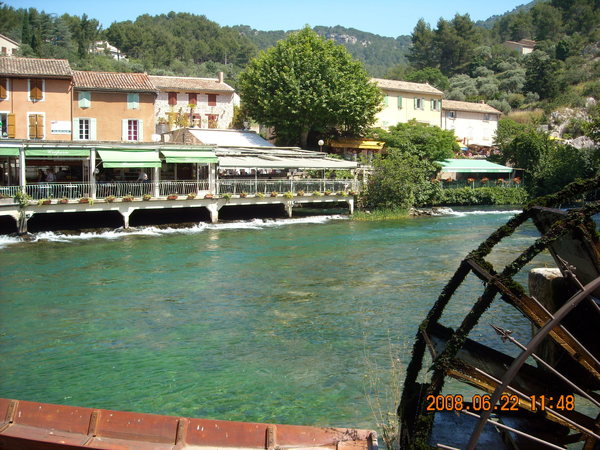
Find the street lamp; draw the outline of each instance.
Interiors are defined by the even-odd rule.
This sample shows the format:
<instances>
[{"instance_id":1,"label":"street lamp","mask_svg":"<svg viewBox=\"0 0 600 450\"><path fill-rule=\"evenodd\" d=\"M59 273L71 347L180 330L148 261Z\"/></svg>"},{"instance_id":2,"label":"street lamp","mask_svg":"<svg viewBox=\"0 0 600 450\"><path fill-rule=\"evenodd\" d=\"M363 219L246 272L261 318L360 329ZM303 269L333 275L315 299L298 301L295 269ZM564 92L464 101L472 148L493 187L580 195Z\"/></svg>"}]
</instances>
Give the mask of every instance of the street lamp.
<instances>
[{"instance_id":1,"label":"street lamp","mask_svg":"<svg viewBox=\"0 0 600 450\"><path fill-rule=\"evenodd\" d=\"M322 153L322 148L324 144L324 142L321 138L318 142L319 148L320 146L320 150Z\"/></svg>"}]
</instances>

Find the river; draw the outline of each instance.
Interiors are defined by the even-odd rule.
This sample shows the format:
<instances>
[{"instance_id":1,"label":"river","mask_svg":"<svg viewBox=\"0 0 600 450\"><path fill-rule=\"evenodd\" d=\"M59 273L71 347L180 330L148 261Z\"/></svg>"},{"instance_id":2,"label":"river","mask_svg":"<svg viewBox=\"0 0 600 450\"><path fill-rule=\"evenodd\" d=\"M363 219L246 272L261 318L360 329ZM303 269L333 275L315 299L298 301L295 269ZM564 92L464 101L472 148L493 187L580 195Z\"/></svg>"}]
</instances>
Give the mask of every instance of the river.
<instances>
[{"instance_id":1,"label":"river","mask_svg":"<svg viewBox=\"0 0 600 450\"><path fill-rule=\"evenodd\" d=\"M219 419L327 426L375 427L375 419L366 399L373 398L372 382L377 380L385 393L389 388L390 347L401 364L406 364L417 328L462 257L516 212L497 210L461 210L453 215L378 222L353 221L341 216L318 216L287 220L259 220L175 229L144 228L130 232L83 233L74 235L39 233L34 243L0 235L0 364L0 397L101 408ZM529 326L514 309L497 300L471 335L509 353L507 346L494 337L489 322L513 329L522 342L528 338ZM474 278L455 300L443 319L451 326L459 322L483 287ZM532 226L527 226L491 256L491 262L507 262L516 248L521 249L537 235ZM535 265L544 265L550 259L542 255Z\"/></svg>"}]
</instances>

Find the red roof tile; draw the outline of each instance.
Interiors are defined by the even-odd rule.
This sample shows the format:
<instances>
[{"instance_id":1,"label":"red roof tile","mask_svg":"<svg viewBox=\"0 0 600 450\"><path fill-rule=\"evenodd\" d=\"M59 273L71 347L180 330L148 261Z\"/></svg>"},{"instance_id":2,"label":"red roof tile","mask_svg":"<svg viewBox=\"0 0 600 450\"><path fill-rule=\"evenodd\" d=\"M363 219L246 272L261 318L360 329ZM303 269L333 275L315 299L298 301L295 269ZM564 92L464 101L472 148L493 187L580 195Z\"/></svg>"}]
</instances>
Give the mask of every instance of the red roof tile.
<instances>
[{"instance_id":1,"label":"red roof tile","mask_svg":"<svg viewBox=\"0 0 600 450\"><path fill-rule=\"evenodd\" d=\"M59 59L51 59L27 58L10 56L8 57L0 57L0 75L6 76L29 77L62 78L72 78L73 73L67 60Z\"/></svg>"},{"instance_id":2,"label":"red roof tile","mask_svg":"<svg viewBox=\"0 0 600 450\"><path fill-rule=\"evenodd\" d=\"M75 88L81 90L125 91L130 92L156 92L156 89L149 79L148 75L144 73L127 73L105 72L81 71L73 71Z\"/></svg>"},{"instance_id":3,"label":"red roof tile","mask_svg":"<svg viewBox=\"0 0 600 450\"><path fill-rule=\"evenodd\" d=\"M149 78L156 88L162 91L204 92L225 93L235 92L233 88L227 84L216 79L189 77L163 76L154 76L150 75Z\"/></svg>"}]
</instances>

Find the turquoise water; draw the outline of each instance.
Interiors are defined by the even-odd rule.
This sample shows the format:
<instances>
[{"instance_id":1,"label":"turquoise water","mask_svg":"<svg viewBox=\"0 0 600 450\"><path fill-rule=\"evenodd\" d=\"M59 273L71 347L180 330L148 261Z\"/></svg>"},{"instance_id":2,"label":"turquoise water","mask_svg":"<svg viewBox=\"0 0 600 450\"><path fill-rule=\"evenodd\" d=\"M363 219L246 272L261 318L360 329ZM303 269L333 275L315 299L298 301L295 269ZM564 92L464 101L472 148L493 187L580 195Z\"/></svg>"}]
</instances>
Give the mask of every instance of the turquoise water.
<instances>
[{"instance_id":1,"label":"turquoise water","mask_svg":"<svg viewBox=\"0 0 600 450\"><path fill-rule=\"evenodd\" d=\"M74 236L40 233L37 242L19 242L9 237L0 238L0 365L0 396L42 402L197 417L327 426L351 426L375 428L375 420L368 404L368 378L386 374L391 340L402 363L407 363L415 331L462 257L514 213L488 210L486 214L472 213L384 222L355 222L338 216L209 225L183 230L143 229L133 233L85 234ZM511 308L498 301L473 334L494 347L509 350L492 335L488 321L513 329L525 340L530 326ZM477 296L467 288L444 316L450 326L462 318ZM528 226L491 258L507 262L513 249L526 245L536 233ZM481 293L481 283L473 279L469 286Z\"/></svg>"}]
</instances>

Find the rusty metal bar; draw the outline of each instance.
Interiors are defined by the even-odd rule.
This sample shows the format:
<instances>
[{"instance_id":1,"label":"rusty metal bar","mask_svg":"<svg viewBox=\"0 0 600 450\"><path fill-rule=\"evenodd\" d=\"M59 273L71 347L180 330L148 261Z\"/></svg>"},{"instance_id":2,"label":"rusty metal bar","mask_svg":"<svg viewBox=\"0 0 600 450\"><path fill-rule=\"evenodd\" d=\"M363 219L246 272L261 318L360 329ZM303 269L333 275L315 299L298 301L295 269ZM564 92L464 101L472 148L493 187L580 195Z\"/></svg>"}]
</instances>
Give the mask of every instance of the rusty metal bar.
<instances>
[{"instance_id":1,"label":"rusty metal bar","mask_svg":"<svg viewBox=\"0 0 600 450\"><path fill-rule=\"evenodd\" d=\"M495 286L502 295L510 296L512 301L523 314L530 319L541 328L544 323L552 319L552 315L538 300L533 297L527 296L530 304L528 304L520 298L516 296L502 283L473 260L468 260L468 262L474 272L480 275ZM591 371L596 378L600 378L600 363L591 352L590 352L563 326L559 324L555 329L551 330L550 336L562 347L580 364L587 369Z\"/></svg>"},{"instance_id":2,"label":"rusty metal bar","mask_svg":"<svg viewBox=\"0 0 600 450\"><path fill-rule=\"evenodd\" d=\"M570 425L575 429L581 430L581 431L590 436L600 440L600 436L596 434L592 431L568 418L554 410L549 408L548 408L543 411L550 415L552 415ZM522 392L510 386L507 386L506 389L526 400L530 402L531 400L529 396ZM488 377L499 385L501 384L501 381L481 370L476 367L476 371ZM536 402L536 406L540 405L540 403Z\"/></svg>"},{"instance_id":3,"label":"rusty metal bar","mask_svg":"<svg viewBox=\"0 0 600 450\"><path fill-rule=\"evenodd\" d=\"M497 387L489 401L495 406L508 384L516 375L527 359L552 329L570 312L583 300L600 286L600 277L597 278L586 285L583 290L571 297L555 314L552 320L546 323L534 336L528 344L527 348L513 363L502 379L501 385ZM467 450L474 450L475 446L478 441L486 421L490 417L491 411L486 411L482 415L469 441Z\"/></svg>"},{"instance_id":4,"label":"rusty metal bar","mask_svg":"<svg viewBox=\"0 0 600 450\"><path fill-rule=\"evenodd\" d=\"M543 440L532 435L525 433L521 431L498 422L490 419L486 419L486 421L494 426L501 428L522 436L526 438L542 444L552 448L560 450L564 450L564 447L557 446L549 442ZM481 420L481 416L478 415L469 411L461 410L462 413L472 416Z\"/></svg>"},{"instance_id":5,"label":"rusty metal bar","mask_svg":"<svg viewBox=\"0 0 600 450\"><path fill-rule=\"evenodd\" d=\"M535 360L541 364L547 369L549 370L563 381L568 384L593 403L600 408L600 403L573 382L564 376L545 361L534 353L530 354ZM501 338L503 341L507 340L514 344L522 350L526 350L526 347L517 340L510 335L512 331L508 330L505 330L500 327L491 324L492 327Z\"/></svg>"}]
</instances>

